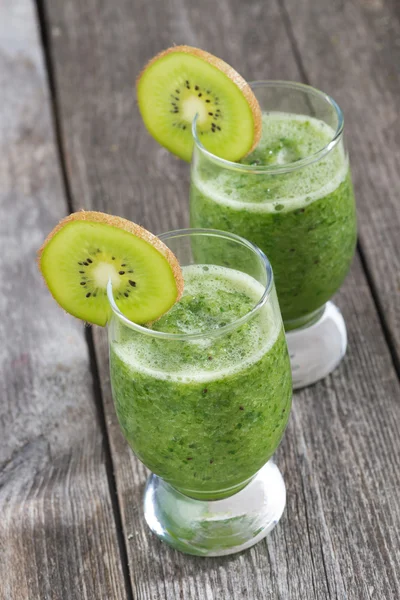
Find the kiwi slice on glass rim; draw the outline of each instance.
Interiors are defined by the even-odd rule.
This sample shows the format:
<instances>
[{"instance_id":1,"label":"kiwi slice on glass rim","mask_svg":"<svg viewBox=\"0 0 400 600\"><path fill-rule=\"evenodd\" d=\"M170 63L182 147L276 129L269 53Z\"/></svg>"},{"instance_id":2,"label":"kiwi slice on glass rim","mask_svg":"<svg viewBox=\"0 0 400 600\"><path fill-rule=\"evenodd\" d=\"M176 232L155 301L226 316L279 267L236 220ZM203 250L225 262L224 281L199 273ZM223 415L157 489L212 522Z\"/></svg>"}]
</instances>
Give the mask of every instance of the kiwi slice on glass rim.
<instances>
[{"instance_id":1,"label":"kiwi slice on glass rim","mask_svg":"<svg viewBox=\"0 0 400 600\"><path fill-rule=\"evenodd\" d=\"M222 60L202 50L188 46L175 46L160 53L149 62L137 79L137 96L139 108L146 127L150 133L159 143L184 160L190 161L193 149L192 122L197 114L197 134L203 146L217 156L232 161L237 161L252 151L260 140L262 127L262 114L258 103L249 85L235 70Z\"/></svg>"},{"instance_id":2,"label":"kiwi slice on glass rim","mask_svg":"<svg viewBox=\"0 0 400 600\"><path fill-rule=\"evenodd\" d=\"M51 294L64 310L81 320L104 326L110 317L110 307L107 295L107 284L111 280L114 299L121 312L134 323L143 324L157 320L179 300L183 291L183 277L177 258L160 239L141 227L125 219L98 212L82 211L73 214L62 220L48 236L38 254L39 267Z\"/></svg>"}]
</instances>

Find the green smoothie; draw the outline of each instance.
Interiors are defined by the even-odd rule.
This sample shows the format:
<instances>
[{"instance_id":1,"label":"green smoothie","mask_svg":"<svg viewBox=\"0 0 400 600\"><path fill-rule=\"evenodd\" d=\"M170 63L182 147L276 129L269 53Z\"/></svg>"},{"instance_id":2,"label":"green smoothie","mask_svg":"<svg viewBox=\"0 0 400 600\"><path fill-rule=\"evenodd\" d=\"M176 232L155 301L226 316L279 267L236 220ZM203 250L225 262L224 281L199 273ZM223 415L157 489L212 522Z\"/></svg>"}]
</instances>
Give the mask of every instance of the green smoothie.
<instances>
[{"instance_id":1,"label":"green smoothie","mask_svg":"<svg viewBox=\"0 0 400 600\"><path fill-rule=\"evenodd\" d=\"M125 437L135 453L149 469L186 494L196 498L213 499L224 497L238 490L266 463L278 446L287 423L291 404L292 388L288 354L274 287L266 304L249 315L262 296L264 287L249 275L229 268L206 265L183 266L185 289L182 299L147 331L130 328L115 318L111 327L111 379L117 415ZM162 337L154 331L173 335ZM242 318L241 325L232 325Z\"/></svg>"},{"instance_id":2,"label":"green smoothie","mask_svg":"<svg viewBox=\"0 0 400 600\"><path fill-rule=\"evenodd\" d=\"M279 112L272 112L263 114L263 130L261 142L253 153L241 162L250 167L248 172L225 167L197 151L197 159L193 161L191 193L191 226L220 229L238 234L259 246L269 258L273 268L282 315L287 329L298 327L327 302L340 287L349 269L356 243L356 219L354 198L347 156L341 140L332 150L314 162L285 173L275 169L274 173L254 171L254 167L283 167L308 157L322 150L334 137L334 131L325 123L315 118Z\"/></svg>"}]
</instances>

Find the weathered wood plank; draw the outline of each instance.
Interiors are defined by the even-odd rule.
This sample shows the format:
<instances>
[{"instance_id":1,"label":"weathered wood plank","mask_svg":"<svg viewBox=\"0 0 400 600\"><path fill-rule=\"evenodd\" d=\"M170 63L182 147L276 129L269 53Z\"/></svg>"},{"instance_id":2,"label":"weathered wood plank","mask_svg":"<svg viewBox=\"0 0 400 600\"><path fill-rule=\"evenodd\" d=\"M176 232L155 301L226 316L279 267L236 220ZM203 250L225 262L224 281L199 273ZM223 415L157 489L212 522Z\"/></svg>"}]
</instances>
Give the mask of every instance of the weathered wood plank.
<instances>
[{"instance_id":1,"label":"weathered wood plank","mask_svg":"<svg viewBox=\"0 0 400 600\"><path fill-rule=\"evenodd\" d=\"M38 35L34 5L30 0L16 0L0 4L0 88L2 92L0 115L0 206L0 277L2 284L0 299L0 502L0 599L5 600L66 600L126 598L119 554L115 524L105 468L104 447L94 399L83 327L57 307L42 282L35 263L35 253L48 231L67 211L63 192L52 130L45 72Z\"/></svg>"},{"instance_id":2,"label":"weathered wood plank","mask_svg":"<svg viewBox=\"0 0 400 600\"><path fill-rule=\"evenodd\" d=\"M399 487L399 387L365 278L358 259L338 299L348 322L350 345L347 358L338 371L325 381L296 395L289 430L277 457L288 486L288 509L280 526L267 541L236 557L205 560L181 555L158 542L145 527L140 507L146 472L127 447L116 423L110 394L105 333L97 329L95 338L110 439L135 597L151 600L175 598L201 600L250 598L256 600L397 599L400 592L399 576L394 557L398 554L400 517L394 494ZM82 206L119 213L157 231L187 225L188 166L174 159L147 136L135 106L132 83L146 59L173 42L200 45L233 63L248 79L265 78L301 79L278 4L251 0L243 12L243 3L205 0L200 4L187 0L142 4L119 0L111 5L103 0L91 0L87 3L57 0L47 3L53 29L53 49L68 170L75 208Z\"/></svg>"},{"instance_id":3,"label":"weathered wood plank","mask_svg":"<svg viewBox=\"0 0 400 600\"><path fill-rule=\"evenodd\" d=\"M339 0L316 2L312 0L280 0L287 11L290 26L309 82L334 96L343 108L345 114L347 134L358 206L359 228L361 244L389 332L397 352L397 362L400 367L400 238L398 234L400 227L400 206L399 202L400 174L399 168L400 158L399 130L400 108L400 32L399 3L383 0L343 2Z\"/></svg>"}]
</instances>

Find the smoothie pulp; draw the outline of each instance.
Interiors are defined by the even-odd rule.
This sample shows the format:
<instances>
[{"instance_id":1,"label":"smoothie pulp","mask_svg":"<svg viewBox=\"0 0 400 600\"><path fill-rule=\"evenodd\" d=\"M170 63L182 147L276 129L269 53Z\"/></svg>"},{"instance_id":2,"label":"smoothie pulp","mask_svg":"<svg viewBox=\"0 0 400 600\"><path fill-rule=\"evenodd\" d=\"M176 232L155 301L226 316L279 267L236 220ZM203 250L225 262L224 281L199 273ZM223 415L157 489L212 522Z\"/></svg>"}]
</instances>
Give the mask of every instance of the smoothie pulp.
<instances>
[{"instance_id":1,"label":"smoothie pulp","mask_svg":"<svg viewBox=\"0 0 400 600\"><path fill-rule=\"evenodd\" d=\"M312 117L281 112L265 112L263 116L263 130L261 142L253 153L241 161L250 169L235 169L234 164L213 159L196 144L192 170L190 209L192 227L214 228L233 232L253 242L267 254L273 267L281 310L286 329L296 328L308 322L339 288L349 269L356 243L356 219L354 198L347 155L341 138L324 156L297 168L285 170L285 166L295 167L296 162L317 154L335 139L335 131L323 121Z\"/></svg>"},{"instance_id":2,"label":"smoothie pulp","mask_svg":"<svg viewBox=\"0 0 400 600\"><path fill-rule=\"evenodd\" d=\"M266 303L252 313L264 292L264 287L249 275L223 266L203 265L183 266L185 289L182 299L165 315L147 330L129 327L115 316L110 327L110 346L111 378L117 415L125 437L135 453L148 468L187 495L201 499L217 499L230 495L242 487L269 459L277 447L285 429L290 411L292 388L288 354L274 286Z\"/></svg>"}]
</instances>

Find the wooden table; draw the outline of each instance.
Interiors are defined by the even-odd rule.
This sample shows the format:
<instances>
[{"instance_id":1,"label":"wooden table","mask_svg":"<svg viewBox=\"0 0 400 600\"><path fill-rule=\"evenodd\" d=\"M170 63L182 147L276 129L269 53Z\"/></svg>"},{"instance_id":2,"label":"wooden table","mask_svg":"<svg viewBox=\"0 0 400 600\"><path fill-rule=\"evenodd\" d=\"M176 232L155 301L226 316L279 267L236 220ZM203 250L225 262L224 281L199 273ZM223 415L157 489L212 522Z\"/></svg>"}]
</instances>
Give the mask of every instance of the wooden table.
<instances>
[{"instance_id":1,"label":"wooden table","mask_svg":"<svg viewBox=\"0 0 400 600\"><path fill-rule=\"evenodd\" d=\"M400 200L399 108L400 20L398 0L151 0L27 0L2 0L0 7L0 199L1 346L0 363L0 600L148 600L323 599L398 600L400 596ZM276 458L287 483L288 502L284 518L269 538L243 554L219 559L185 557L162 544L146 529L140 504L147 471L132 454L120 433L112 406L104 330L86 328L58 308L46 290L35 265L35 251L55 223L72 209L97 209L127 217L157 232L187 225L188 165L173 158L147 135L136 108L133 82L146 60L172 43L187 43L207 49L230 62L249 80L270 78L305 81L333 95L344 109L358 204L360 240L352 271L337 298L348 325L349 347L346 359L331 377L295 395L290 425Z\"/></svg>"}]
</instances>

